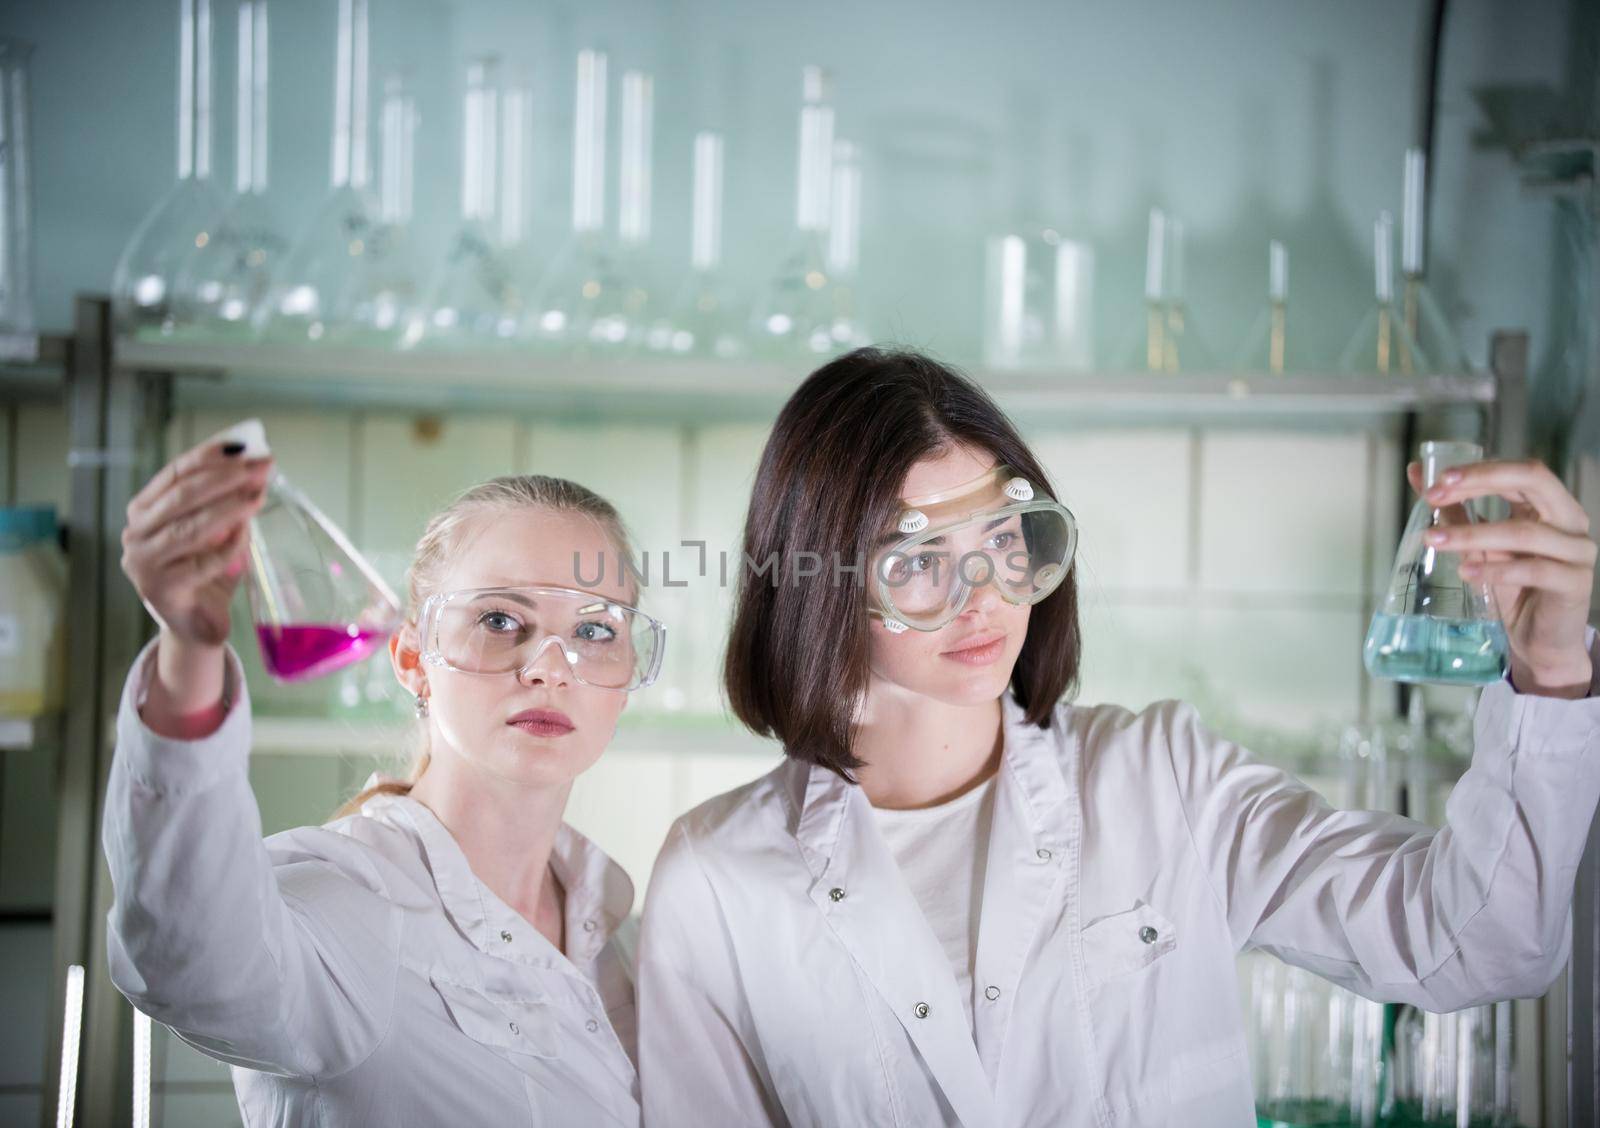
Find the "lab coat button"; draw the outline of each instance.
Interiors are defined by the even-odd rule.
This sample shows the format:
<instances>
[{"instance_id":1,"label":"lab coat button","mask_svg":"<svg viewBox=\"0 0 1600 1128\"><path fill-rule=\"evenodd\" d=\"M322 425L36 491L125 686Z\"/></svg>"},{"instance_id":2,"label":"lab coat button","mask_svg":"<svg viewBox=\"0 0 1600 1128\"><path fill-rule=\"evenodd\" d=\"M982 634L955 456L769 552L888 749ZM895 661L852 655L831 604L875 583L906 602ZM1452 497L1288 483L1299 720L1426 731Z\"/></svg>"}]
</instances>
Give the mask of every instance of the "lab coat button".
<instances>
[{"instance_id":1,"label":"lab coat button","mask_svg":"<svg viewBox=\"0 0 1600 1128\"><path fill-rule=\"evenodd\" d=\"M519 1027L514 1021L509 1023L509 1028L512 1034L519 1034Z\"/></svg>"},{"instance_id":2,"label":"lab coat button","mask_svg":"<svg viewBox=\"0 0 1600 1128\"><path fill-rule=\"evenodd\" d=\"M917 1018L926 1018L930 1012L930 1007L924 1002L918 1002L913 1009Z\"/></svg>"},{"instance_id":3,"label":"lab coat button","mask_svg":"<svg viewBox=\"0 0 1600 1128\"><path fill-rule=\"evenodd\" d=\"M1139 936L1142 941L1147 944L1155 942L1158 937L1158 933L1156 929L1147 925L1140 929Z\"/></svg>"},{"instance_id":4,"label":"lab coat button","mask_svg":"<svg viewBox=\"0 0 1600 1128\"><path fill-rule=\"evenodd\" d=\"M509 944L512 940L512 934L507 930L502 930L500 933L500 939L504 942Z\"/></svg>"},{"instance_id":5,"label":"lab coat button","mask_svg":"<svg viewBox=\"0 0 1600 1128\"><path fill-rule=\"evenodd\" d=\"M828 895L832 901L837 902L842 901L845 896L845 891L841 888L835 887L830 890Z\"/></svg>"},{"instance_id":6,"label":"lab coat button","mask_svg":"<svg viewBox=\"0 0 1600 1128\"><path fill-rule=\"evenodd\" d=\"M991 1001L997 1000L1001 994L1001 990L997 986L991 985L985 989L985 997Z\"/></svg>"},{"instance_id":7,"label":"lab coat button","mask_svg":"<svg viewBox=\"0 0 1600 1128\"><path fill-rule=\"evenodd\" d=\"M1051 850L1041 847L1036 851L1036 855L1041 862L1048 862L1052 856Z\"/></svg>"},{"instance_id":8,"label":"lab coat button","mask_svg":"<svg viewBox=\"0 0 1600 1128\"><path fill-rule=\"evenodd\" d=\"M598 1031L599 1025L597 1021L591 1018L585 1024L586 1030L591 1033Z\"/></svg>"},{"instance_id":9,"label":"lab coat button","mask_svg":"<svg viewBox=\"0 0 1600 1128\"><path fill-rule=\"evenodd\" d=\"M585 920L583 923L583 929L587 932L593 932L596 928L596 922L592 920Z\"/></svg>"}]
</instances>

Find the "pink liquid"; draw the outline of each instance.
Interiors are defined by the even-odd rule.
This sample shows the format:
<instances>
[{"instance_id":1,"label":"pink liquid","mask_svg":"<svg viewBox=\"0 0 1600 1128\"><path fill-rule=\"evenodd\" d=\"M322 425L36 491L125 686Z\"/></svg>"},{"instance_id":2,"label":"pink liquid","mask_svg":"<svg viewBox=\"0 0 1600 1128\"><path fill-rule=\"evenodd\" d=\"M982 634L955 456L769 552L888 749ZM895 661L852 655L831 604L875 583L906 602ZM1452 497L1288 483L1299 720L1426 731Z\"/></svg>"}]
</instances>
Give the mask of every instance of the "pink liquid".
<instances>
[{"instance_id":1,"label":"pink liquid","mask_svg":"<svg viewBox=\"0 0 1600 1128\"><path fill-rule=\"evenodd\" d=\"M290 682L318 677L368 657L386 634L358 627L315 624L292 624L283 626L257 626L257 633L264 664L268 673L279 681Z\"/></svg>"}]
</instances>

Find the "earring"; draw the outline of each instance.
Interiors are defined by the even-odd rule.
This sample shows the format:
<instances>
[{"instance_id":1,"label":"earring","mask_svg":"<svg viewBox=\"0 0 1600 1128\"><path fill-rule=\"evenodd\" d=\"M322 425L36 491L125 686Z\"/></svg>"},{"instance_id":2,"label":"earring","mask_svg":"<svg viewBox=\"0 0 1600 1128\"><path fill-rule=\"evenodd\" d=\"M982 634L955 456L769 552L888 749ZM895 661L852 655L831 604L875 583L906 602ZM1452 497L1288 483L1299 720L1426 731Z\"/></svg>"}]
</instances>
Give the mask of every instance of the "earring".
<instances>
[{"instance_id":1,"label":"earring","mask_svg":"<svg viewBox=\"0 0 1600 1128\"><path fill-rule=\"evenodd\" d=\"M429 711L428 697L420 694L415 696L414 706L415 714L418 719L424 719L428 717Z\"/></svg>"}]
</instances>

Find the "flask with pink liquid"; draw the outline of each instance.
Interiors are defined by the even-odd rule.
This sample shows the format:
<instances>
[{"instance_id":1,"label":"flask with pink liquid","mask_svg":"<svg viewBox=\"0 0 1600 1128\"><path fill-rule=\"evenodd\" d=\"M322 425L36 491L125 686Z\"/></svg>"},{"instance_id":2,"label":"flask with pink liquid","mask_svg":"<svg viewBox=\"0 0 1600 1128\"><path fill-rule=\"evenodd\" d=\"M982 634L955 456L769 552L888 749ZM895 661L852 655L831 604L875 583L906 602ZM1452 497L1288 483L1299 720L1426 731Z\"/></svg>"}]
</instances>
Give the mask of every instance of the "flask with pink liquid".
<instances>
[{"instance_id":1,"label":"flask with pink liquid","mask_svg":"<svg viewBox=\"0 0 1600 1128\"><path fill-rule=\"evenodd\" d=\"M279 471L268 482L266 502L251 524L246 588L265 670L278 681L293 682L321 677L370 656L400 624L399 602L392 590L335 525ZM253 419L235 425L218 437L244 443L246 458L264 457L269 451L262 423Z\"/></svg>"}]
</instances>

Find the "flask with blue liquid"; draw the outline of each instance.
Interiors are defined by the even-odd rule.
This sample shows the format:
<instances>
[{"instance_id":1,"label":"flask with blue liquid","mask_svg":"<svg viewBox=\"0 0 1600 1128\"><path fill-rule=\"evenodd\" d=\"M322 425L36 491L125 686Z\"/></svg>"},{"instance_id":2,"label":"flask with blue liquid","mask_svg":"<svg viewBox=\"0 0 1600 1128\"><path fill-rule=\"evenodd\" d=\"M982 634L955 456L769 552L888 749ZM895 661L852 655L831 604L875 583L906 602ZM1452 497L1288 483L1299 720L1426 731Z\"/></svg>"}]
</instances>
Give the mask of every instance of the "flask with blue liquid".
<instances>
[{"instance_id":1,"label":"flask with blue liquid","mask_svg":"<svg viewBox=\"0 0 1600 1128\"><path fill-rule=\"evenodd\" d=\"M1425 544L1422 537L1427 528L1480 522L1469 501L1435 508L1424 498L1417 499L1400 541L1385 600L1375 613L1364 646L1364 667L1374 677L1413 683L1483 685L1501 679L1509 661L1506 635L1492 591L1484 582L1464 580L1459 573L1460 554ZM1425 442L1420 447L1424 492L1449 468L1482 460L1482 447L1467 442Z\"/></svg>"}]
</instances>

